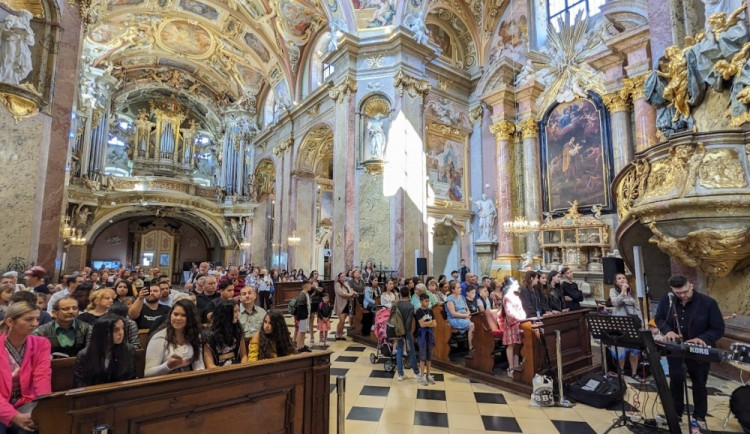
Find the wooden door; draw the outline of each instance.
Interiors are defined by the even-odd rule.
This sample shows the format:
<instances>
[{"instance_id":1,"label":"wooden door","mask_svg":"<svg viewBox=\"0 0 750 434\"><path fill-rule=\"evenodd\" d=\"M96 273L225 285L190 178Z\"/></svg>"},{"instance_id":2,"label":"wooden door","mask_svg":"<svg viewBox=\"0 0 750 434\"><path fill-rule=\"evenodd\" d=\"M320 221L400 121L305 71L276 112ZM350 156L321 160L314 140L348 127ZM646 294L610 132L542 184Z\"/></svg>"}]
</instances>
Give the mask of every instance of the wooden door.
<instances>
[{"instance_id":1,"label":"wooden door","mask_svg":"<svg viewBox=\"0 0 750 434\"><path fill-rule=\"evenodd\" d=\"M174 236L168 232L163 230L153 230L143 235L141 244L140 263L143 267L151 268L158 267L162 275L171 276L174 262Z\"/></svg>"}]
</instances>

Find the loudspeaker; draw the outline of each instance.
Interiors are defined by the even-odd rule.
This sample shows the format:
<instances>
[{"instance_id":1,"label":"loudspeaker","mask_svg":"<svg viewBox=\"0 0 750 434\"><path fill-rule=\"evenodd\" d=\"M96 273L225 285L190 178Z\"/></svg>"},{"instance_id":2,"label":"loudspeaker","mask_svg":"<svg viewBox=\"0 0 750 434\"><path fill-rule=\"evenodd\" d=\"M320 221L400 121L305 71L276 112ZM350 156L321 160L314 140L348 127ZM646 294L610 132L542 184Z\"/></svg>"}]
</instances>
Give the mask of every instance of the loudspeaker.
<instances>
[{"instance_id":1,"label":"loudspeaker","mask_svg":"<svg viewBox=\"0 0 750 434\"><path fill-rule=\"evenodd\" d=\"M420 276L428 275L427 274L427 262L426 258L416 258L416 267L417 271L416 274Z\"/></svg>"},{"instance_id":2,"label":"loudspeaker","mask_svg":"<svg viewBox=\"0 0 750 434\"><path fill-rule=\"evenodd\" d=\"M620 258L612 257L603 257L602 260L604 279L604 284L611 285L615 283L615 275L619 273L625 273L624 261Z\"/></svg>"}]
</instances>

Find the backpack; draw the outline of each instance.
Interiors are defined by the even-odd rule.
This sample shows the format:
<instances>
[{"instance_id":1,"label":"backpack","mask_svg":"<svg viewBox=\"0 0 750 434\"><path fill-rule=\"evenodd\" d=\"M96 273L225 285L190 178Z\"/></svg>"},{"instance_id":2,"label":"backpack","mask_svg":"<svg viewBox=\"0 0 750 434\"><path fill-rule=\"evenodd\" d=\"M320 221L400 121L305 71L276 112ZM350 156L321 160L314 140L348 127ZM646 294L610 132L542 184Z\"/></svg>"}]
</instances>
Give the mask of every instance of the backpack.
<instances>
[{"instance_id":1,"label":"backpack","mask_svg":"<svg viewBox=\"0 0 750 434\"><path fill-rule=\"evenodd\" d=\"M403 317L399 309L394 305L392 309L388 320L386 326L386 334L387 338L391 339L405 336L405 327Z\"/></svg>"},{"instance_id":2,"label":"backpack","mask_svg":"<svg viewBox=\"0 0 750 434\"><path fill-rule=\"evenodd\" d=\"M293 316L296 314L297 297L293 298L294 299L289 300L288 309L288 313Z\"/></svg>"}]
</instances>

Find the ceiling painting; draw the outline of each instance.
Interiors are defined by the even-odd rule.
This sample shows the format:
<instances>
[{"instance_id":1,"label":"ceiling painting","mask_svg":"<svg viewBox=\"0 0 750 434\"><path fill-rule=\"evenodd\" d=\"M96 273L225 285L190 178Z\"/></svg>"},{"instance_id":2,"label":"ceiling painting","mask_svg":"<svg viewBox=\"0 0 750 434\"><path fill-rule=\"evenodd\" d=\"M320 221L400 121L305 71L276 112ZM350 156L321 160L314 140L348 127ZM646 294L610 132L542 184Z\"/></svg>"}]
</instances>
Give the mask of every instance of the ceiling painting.
<instances>
[{"instance_id":1,"label":"ceiling painting","mask_svg":"<svg viewBox=\"0 0 750 434\"><path fill-rule=\"evenodd\" d=\"M248 47L252 49L258 56L262 61L268 63L270 60L270 56L268 51L255 34L251 33L247 33L244 37L244 40Z\"/></svg>"},{"instance_id":2,"label":"ceiling painting","mask_svg":"<svg viewBox=\"0 0 750 434\"><path fill-rule=\"evenodd\" d=\"M179 5L182 9L200 16L207 19L211 20L215 20L218 18L219 14L215 8L205 4L196 0L180 0Z\"/></svg>"},{"instance_id":3,"label":"ceiling painting","mask_svg":"<svg viewBox=\"0 0 750 434\"><path fill-rule=\"evenodd\" d=\"M92 42L104 45L111 45L124 35L127 30L123 26L114 24L103 24L93 29L88 35L88 39Z\"/></svg>"},{"instance_id":4,"label":"ceiling painting","mask_svg":"<svg viewBox=\"0 0 750 434\"><path fill-rule=\"evenodd\" d=\"M197 24L193 24L185 20L176 20L166 22L162 27L159 33L159 40L166 49L185 55L200 57L207 56L210 52L213 46L213 41L211 36L207 30Z\"/></svg>"},{"instance_id":5,"label":"ceiling painting","mask_svg":"<svg viewBox=\"0 0 750 434\"><path fill-rule=\"evenodd\" d=\"M389 26L392 26L396 13L395 4L395 0L350 0L355 11L356 20L358 29L370 29Z\"/></svg>"}]
</instances>

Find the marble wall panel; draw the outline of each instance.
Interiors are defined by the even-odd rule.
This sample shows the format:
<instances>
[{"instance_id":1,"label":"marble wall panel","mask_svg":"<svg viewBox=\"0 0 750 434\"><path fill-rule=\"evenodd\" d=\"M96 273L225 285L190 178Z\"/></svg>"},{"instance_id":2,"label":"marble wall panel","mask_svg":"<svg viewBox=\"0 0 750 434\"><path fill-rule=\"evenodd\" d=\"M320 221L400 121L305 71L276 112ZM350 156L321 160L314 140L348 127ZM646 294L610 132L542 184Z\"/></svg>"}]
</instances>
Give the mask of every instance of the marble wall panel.
<instances>
[{"instance_id":1,"label":"marble wall panel","mask_svg":"<svg viewBox=\"0 0 750 434\"><path fill-rule=\"evenodd\" d=\"M307 272L311 271L312 265L312 255L315 250L315 245L316 229L314 223L316 192L316 184L313 179L303 178L298 178L297 181L296 225L294 227L296 234L300 239L300 245L289 247L293 254L293 261L290 268L301 268Z\"/></svg>"},{"instance_id":2,"label":"marble wall panel","mask_svg":"<svg viewBox=\"0 0 750 434\"><path fill-rule=\"evenodd\" d=\"M737 270L724 277L708 278L706 287L709 288L708 295L716 299L720 309L725 316L734 313L738 315L750 315L750 299L747 295L750 291L750 267L743 270Z\"/></svg>"},{"instance_id":3,"label":"marble wall panel","mask_svg":"<svg viewBox=\"0 0 750 434\"><path fill-rule=\"evenodd\" d=\"M383 175L363 173L360 178L359 201L359 234L358 245L360 262L370 260L377 264L390 265L390 255L391 237L389 221L390 217L390 200L383 195Z\"/></svg>"},{"instance_id":4,"label":"marble wall panel","mask_svg":"<svg viewBox=\"0 0 750 434\"><path fill-rule=\"evenodd\" d=\"M41 144L43 136L43 124L38 117L31 118L16 124L11 115L4 107L0 107L0 163L3 167L0 171L0 199L3 204L3 223L0 235L0 269L5 269L13 257L20 257L27 265L32 261L36 261L36 256L32 256L33 239L38 232L42 217L40 212L36 211L35 205L40 199L42 185L39 185Z\"/></svg>"}]
</instances>

